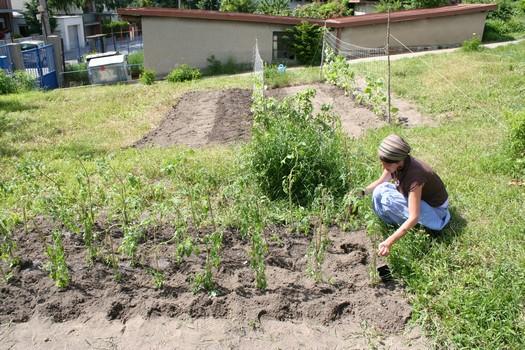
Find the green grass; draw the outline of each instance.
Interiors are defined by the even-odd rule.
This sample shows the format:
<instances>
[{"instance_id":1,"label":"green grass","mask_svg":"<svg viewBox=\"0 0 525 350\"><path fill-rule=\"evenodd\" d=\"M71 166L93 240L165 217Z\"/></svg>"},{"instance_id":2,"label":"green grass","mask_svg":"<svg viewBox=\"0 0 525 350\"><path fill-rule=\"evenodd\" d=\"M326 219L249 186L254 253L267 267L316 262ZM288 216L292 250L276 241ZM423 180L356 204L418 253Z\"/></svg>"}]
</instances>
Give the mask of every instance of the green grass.
<instances>
[{"instance_id":1,"label":"green grass","mask_svg":"<svg viewBox=\"0 0 525 350\"><path fill-rule=\"evenodd\" d=\"M446 183L454 216L451 226L440 239L432 241L414 234L408 235L395 245L391 262L395 272L405 280L415 310L413 321L423 324L429 335L440 348L476 349L523 349L525 329L525 192L523 187L509 185L511 178L506 171L505 144L508 133L506 114L525 110L525 43L496 49L427 56L394 62L392 87L397 94L418 104L421 110L441 121L440 126L432 128L399 129L394 127L368 132L362 140L351 142L351 147L363 153L362 161L355 164L360 182L364 184L380 172L375 159L375 150L380 139L392 131L401 133L413 146L414 154L432 164ZM242 146L214 147L192 150L183 147L138 150L127 147L157 123L184 92L197 89L220 89L228 87L252 88L252 82L247 75L205 79L177 84L158 82L152 85L122 85L71 89L0 96L0 180L4 190L1 195L0 213L18 208L19 196L22 191L16 167L22 160L41 159L53 178L73 186L81 157L90 169L95 169L98 160L106 159L122 174L131 173L152 184L164 184L179 198L185 185L202 182L219 193L218 201L233 201L241 195L233 184L241 178L237 155ZM319 72L315 69L297 70L289 70L291 84L316 81ZM269 220L279 220L287 205L279 202L264 208ZM217 214L224 223L236 221L236 206L230 206Z\"/></svg>"}]
</instances>

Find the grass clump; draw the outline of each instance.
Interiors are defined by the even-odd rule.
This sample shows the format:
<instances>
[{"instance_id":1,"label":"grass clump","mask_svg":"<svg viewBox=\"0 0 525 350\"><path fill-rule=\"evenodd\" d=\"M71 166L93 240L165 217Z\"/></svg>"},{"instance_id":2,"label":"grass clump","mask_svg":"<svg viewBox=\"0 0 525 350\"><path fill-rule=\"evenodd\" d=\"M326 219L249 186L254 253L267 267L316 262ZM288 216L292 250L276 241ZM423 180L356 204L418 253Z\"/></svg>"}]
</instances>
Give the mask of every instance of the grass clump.
<instances>
[{"instance_id":1,"label":"grass clump","mask_svg":"<svg viewBox=\"0 0 525 350\"><path fill-rule=\"evenodd\" d=\"M144 70L143 63L144 65L144 53L142 49L141 51L137 51L129 54L127 57L128 67L129 65L132 77L137 77L141 75Z\"/></svg>"},{"instance_id":2,"label":"grass clump","mask_svg":"<svg viewBox=\"0 0 525 350\"><path fill-rule=\"evenodd\" d=\"M199 69L191 67L187 64L183 64L178 67L174 69L168 74L167 79L170 82L181 82L191 80L195 80L200 79L201 73Z\"/></svg>"},{"instance_id":3,"label":"grass clump","mask_svg":"<svg viewBox=\"0 0 525 350\"><path fill-rule=\"evenodd\" d=\"M466 40L462 43L462 50L466 52L480 51L482 50L481 41L478 37L473 37L472 39Z\"/></svg>"},{"instance_id":4,"label":"grass clump","mask_svg":"<svg viewBox=\"0 0 525 350\"><path fill-rule=\"evenodd\" d=\"M264 70L264 80L266 85L270 88L278 88L290 85L290 77L289 73L285 70L283 71L279 71L277 65L265 65Z\"/></svg>"},{"instance_id":5,"label":"grass clump","mask_svg":"<svg viewBox=\"0 0 525 350\"><path fill-rule=\"evenodd\" d=\"M154 70L146 69L145 69L140 76L140 81L145 85L151 85L154 83L156 75L156 73Z\"/></svg>"},{"instance_id":6,"label":"grass clump","mask_svg":"<svg viewBox=\"0 0 525 350\"><path fill-rule=\"evenodd\" d=\"M316 188L322 185L334 195L341 196L347 191L349 167L345 150L345 139L341 129L339 118L326 108L319 114L313 114L312 99L316 90L308 89L292 97L285 98L282 103L272 98L257 97L252 107L254 115L253 137L249 149L249 159L252 172L263 190L270 199L287 199L291 202L306 205L310 204L314 198Z\"/></svg>"},{"instance_id":7,"label":"grass clump","mask_svg":"<svg viewBox=\"0 0 525 350\"><path fill-rule=\"evenodd\" d=\"M6 74L5 70L0 70L0 94L7 94L24 92L32 90L36 88L36 79L26 72L22 71L15 71L13 75Z\"/></svg>"},{"instance_id":8,"label":"grass clump","mask_svg":"<svg viewBox=\"0 0 525 350\"><path fill-rule=\"evenodd\" d=\"M513 175L516 176L525 178L525 112L518 112L510 116L511 121L510 122L511 127L510 130L510 135L508 140L508 144L510 153L510 158L512 163Z\"/></svg>"}]
</instances>

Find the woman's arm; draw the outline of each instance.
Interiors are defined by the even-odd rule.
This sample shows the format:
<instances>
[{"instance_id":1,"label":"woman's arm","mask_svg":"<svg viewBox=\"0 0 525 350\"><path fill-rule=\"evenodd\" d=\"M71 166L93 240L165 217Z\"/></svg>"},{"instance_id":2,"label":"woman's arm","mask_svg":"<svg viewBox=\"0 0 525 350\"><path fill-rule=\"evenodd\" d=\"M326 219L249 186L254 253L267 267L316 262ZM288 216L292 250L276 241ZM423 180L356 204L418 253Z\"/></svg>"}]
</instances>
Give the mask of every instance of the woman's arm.
<instances>
[{"instance_id":1,"label":"woman's arm","mask_svg":"<svg viewBox=\"0 0 525 350\"><path fill-rule=\"evenodd\" d=\"M421 201L422 191L423 185L417 185L409 192L408 201L409 217L395 232L379 245L379 255L383 256L387 256L390 252L391 246L398 240L406 234L406 232L416 225L418 223L419 219L421 205Z\"/></svg>"},{"instance_id":2,"label":"woman's arm","mask_svg":"<svg viewBox=\"0 0 525 350\"><path fill-rule=\"evenodd\" d=\"M386 171L388 170L383 170L383 172L379 179L378 179L367 186L364 191L366 195L367 194L372 193L376 187L382 183L389 181L392 179L390 172Z\"/></svg>"}]
</instances>

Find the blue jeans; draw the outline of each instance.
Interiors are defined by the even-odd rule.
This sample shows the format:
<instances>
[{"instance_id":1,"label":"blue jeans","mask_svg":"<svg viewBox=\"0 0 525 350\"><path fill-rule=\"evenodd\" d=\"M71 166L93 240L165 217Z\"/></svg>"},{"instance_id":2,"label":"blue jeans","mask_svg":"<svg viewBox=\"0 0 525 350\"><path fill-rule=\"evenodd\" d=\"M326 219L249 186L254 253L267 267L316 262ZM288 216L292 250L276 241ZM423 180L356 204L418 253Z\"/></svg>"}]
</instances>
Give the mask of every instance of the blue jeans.
<instances>
[{"instance_id":1,"label":"blue jeans","mask_svg":"<svg viewBox=\"0 0 525 350\"><path fill-rule=\"evenodd\" d=\"M396 188L394 184L390 183L382 183L373 190L373 208L377 215L385 222L389 224L400 225L408 219L409 213L407 200ZM432 207L422 199L420 211L419 223L429 229L438 231L443 229L450 220L450 213L448 209L448 201L440 207Z\"/></svg>"}]
</instances>

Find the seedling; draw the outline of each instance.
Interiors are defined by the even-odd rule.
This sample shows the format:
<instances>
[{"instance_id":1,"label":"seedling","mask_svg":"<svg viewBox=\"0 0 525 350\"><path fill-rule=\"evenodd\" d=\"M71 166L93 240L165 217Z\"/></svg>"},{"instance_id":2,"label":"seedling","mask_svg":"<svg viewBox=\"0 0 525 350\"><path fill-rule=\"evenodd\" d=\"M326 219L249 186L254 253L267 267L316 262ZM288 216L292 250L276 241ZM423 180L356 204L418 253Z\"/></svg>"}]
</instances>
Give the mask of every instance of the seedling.
<instances>
[{"instance_id":1,"label":"seedling","mask_svg":"<svg viewBox=\"0 0 525 350\"><path fill-rule=\"evenodd\" d=\"M69 285L70 279L68 268L66 261L66 257L63 245L62 238L62 233L56 229L52 234L52 239L53 243L47 246L46 250L46 254L50 260L47 266L51 278L55 281L55 285L59 288L65 288Z\"/></svg>"}]
</instances>

